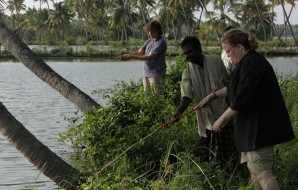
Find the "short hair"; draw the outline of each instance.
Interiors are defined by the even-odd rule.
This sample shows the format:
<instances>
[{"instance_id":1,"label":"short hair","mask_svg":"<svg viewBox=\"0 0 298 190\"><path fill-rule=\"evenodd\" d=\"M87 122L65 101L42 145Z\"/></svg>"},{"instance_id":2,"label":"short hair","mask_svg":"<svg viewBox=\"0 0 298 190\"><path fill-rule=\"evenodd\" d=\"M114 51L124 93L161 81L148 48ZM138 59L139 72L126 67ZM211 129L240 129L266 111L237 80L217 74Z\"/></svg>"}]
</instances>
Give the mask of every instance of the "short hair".
<instances>
[{"instance_id":1,"label":"short hair","mask_svg":"<svg viewBox=\"0 0 298 190\"><path fill-rule=\"evenodd\" d=\"M202 50L200 41L199 40L196 36L187 36L182 40L181 44L181 48L185 47L186 45L190 45L196 49L201 50Z\"/></svg>"},{"instance_id":2,"label":"short hair","mask_svg":"<svg viewBox=\"0 0 298 190\"><path fill-rule=\"evenodd\" d=\"M159 21L157 20L153 20L146 25L146 30L149 31L153 31L151 30L157 31L159 36L161 36L163 33L162 27Z\"/></svg>"}]
</instances>

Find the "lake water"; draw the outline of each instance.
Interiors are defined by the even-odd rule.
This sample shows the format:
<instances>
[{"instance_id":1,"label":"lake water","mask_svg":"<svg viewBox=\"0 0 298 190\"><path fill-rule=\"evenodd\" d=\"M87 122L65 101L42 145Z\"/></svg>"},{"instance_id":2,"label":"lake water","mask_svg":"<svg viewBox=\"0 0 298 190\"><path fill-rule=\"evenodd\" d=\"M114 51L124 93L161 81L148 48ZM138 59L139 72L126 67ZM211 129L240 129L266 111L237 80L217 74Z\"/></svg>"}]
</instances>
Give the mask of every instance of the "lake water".
<instances>
[{"instance_id":1,"label":"lake water","mask_svg":"<svg viewBox=\"0 0 298 190\"><path fill-rule=\"evenodd\" d=\"M54 152L66 160L70 149L69 145L57 141L58 134L66 130L67 126L67 122L63 120L63 115L68 117L73 116L75 111L77 110L75 106L61 95L46 84L29 71L24 65L16 61L0 59L0 100L14 116L19 121L34 135ZM141 78L143 63L139 61L120 62L113 60L108 61L99 59L71 59L56 59L54 60L45 60L46 63L62 76L96 100L100 104L104 104L103 100L95 97L91 94L92 90L109 88L121 80L127 81L131 80L136 81ZM19 152L10 144L4 136L0 135L0 190L23 190L25 189L46 190L58 189L58 187L48 178L41 173ZM269 59L276 71L280 73L290 73L297 72L298 68L298 58L287 58L282 57Z\"/></svg>"}]
</instances>

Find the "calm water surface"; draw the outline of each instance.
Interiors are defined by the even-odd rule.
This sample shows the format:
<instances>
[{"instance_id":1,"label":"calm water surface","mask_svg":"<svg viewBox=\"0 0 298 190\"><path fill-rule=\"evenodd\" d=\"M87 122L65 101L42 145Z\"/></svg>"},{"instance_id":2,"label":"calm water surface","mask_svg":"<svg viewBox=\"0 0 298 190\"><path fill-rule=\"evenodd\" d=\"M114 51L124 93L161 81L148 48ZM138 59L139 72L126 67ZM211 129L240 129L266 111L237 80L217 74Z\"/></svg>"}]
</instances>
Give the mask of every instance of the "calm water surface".
<instances>
[{"instance_id":1,"label":"calm water surface","mask_svg":"<svg viewBox=\"0 0 298 190\"><path fill-rule=\"evenodd\" d=\"M34 75L21 63L10 61L0 62L0 100L14 116L19 121L34 135L43 143L60 156L64 158L66 153L70 150L69 145L57 142L58 133L65 131L67 126L67 122L63 120L63 114L67 116L73 116L77 109L73 104ZM142 76L142 62L111 62L78 60L72 61L56 61L46 61L46 63L62 76L96 100L98 103L102 104L102 100L97 97L92 97L91 91L97 89L102 89L111 87L119 81L123 80L128 81L131 79L136 81ZM35 189L39 189L44 190L56 188L56 185L40 172L17 150L10 144L4 136L0 135L0 190Z\"/></svg>"},{"instance_id":2,"label":"calm water surface","mask_svg":"<svg viewBox=\"0 0 298 190\"><path fill-rule=\"evenodd\" d=\"M67 154L71 150L69 145L57 141L58 134L66 130L67 126L67 122L63 120L63 115L68 117L73 116L75 111L77 110L75 106L29 71L24 65L18 62L10 60L4 61L0 59L0 100L13 115L18 120L34 135L43 143L56 153L67 161ZM45 60L47 64L63 77L75 85L96 100L99 104L105 104L99 97L95 97L91 94L92 90L103 89L110 87L122 80L127 81L131 80L136 81L142 76L142 71L143 63L139 61L124 62L82 59L68 60L56 59L54 60ZM0 190L21 190L25 189L46 190L58 189L58 187L48 178L41 173L19 152L10 144L4 136L0 135ZM269 58L269 60L277 72L286 74L298 71L298 58L283 58Z\"/></svg>"}]
</instances>

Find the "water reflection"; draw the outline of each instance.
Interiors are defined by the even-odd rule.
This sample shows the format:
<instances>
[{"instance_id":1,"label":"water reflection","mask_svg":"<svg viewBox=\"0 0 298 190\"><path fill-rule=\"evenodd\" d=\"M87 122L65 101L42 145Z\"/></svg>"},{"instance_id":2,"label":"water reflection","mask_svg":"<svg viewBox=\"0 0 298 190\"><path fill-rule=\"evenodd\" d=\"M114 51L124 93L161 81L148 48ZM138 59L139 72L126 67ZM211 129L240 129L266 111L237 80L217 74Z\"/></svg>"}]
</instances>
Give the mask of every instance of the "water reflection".
<instances>
[{"instance_id":1,"label":"water reflection","mask_svg":"<svg viewBox=\"0 0 298 190\"><path fill-rule=\"evenodd\" d=\"M295 57L271 57L267 58L268 60L272 65L276 72L276 73L281 74L289 74L296 73L298 70L298 58L297 56Z\"/></svg>"},{"instance_id":2,"label":"water reflection","mask_svg":"<svg viewBox=\"0 0 298 190\"><path fill-rule=\"evenodd\" d=\"M68 123L62 119L64 114L68 117L73 116L77 109L73 104L34 75L22 64L11 61L0 63L0 69L1 73L0 80L0 100L13 115L19 121L34 135L54 152L63 158L67 160L67 154L70 150L69 145L57 141L58 134L66 129ZM122 80L128 81L129 79L138 80L142 74L142 65L138 62L93 62L88 61L82 62L77 60L73 62L68 62L60 61L46 61L48 65L61 75L93 98L101 104L101 100L91 94L91 90L102 89L110 87ZM3 174L0 179L0 189L12 190L21 189L36 189L49 190L57 187L55 184L42 174L19 152L6 140L4 136L0 135L0 173Z\"/></svg>"}]
</instances>

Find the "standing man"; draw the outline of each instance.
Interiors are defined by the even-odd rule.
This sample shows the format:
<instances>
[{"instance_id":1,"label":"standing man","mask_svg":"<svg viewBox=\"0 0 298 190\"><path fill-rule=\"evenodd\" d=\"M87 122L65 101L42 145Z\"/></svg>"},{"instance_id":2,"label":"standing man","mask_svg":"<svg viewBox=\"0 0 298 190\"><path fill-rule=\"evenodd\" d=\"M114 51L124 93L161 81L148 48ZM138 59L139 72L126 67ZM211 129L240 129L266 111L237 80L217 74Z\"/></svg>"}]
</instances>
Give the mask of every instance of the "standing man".
<instances>
[{"instance_id":1,"label":"standing man","mask_svg":"<svg viewBox=\"0 0 298 190\"><path fill-rule=\"evenodd\" d=\"M212 101L208 107L203 107L197 110L196 114L198 125L198 130L200 137L201 135L200 143L203 147L202 156L205 161L215 160L218 161L221 166L225 166L228 163L235 163L234 166L238 164L239 155L236 151L233 141L233 125L231 121L225 122L223 129L221 133L215 133L210 129L213 124L227 108L227 105L224 98L217 97L213 92L224 87L227 77L227 71L220 57L213 55L204 55L202 52L201 44L197 37L192 36L188 36L181 42L181 47L186 60L189 61L187 68L183 71L181 84L181 102L176 112L173 116L173 119L179 118L187 108L191 102L198 103L207 95L211 94L214 101Z\"/></svg>"},{"instance_id":2,"label":"standing man","mask_svg":"<svg viewBox=\"0 0 298 190\"><path fill-rule=\"evenodd\" d=\"M153 20L146 25L146 29L150 37L140 48L138 51L127 54L122 55L117 58L123 61L132 59L143 60L145 61L144 66L144 72L143 81L144 91L151 91L157 95L162 95L165 90L166 66L167 68L165 59L167 48L167 44L163 36L163 31L160 22L156 20Z\"/></svg>"}]
</instances>

